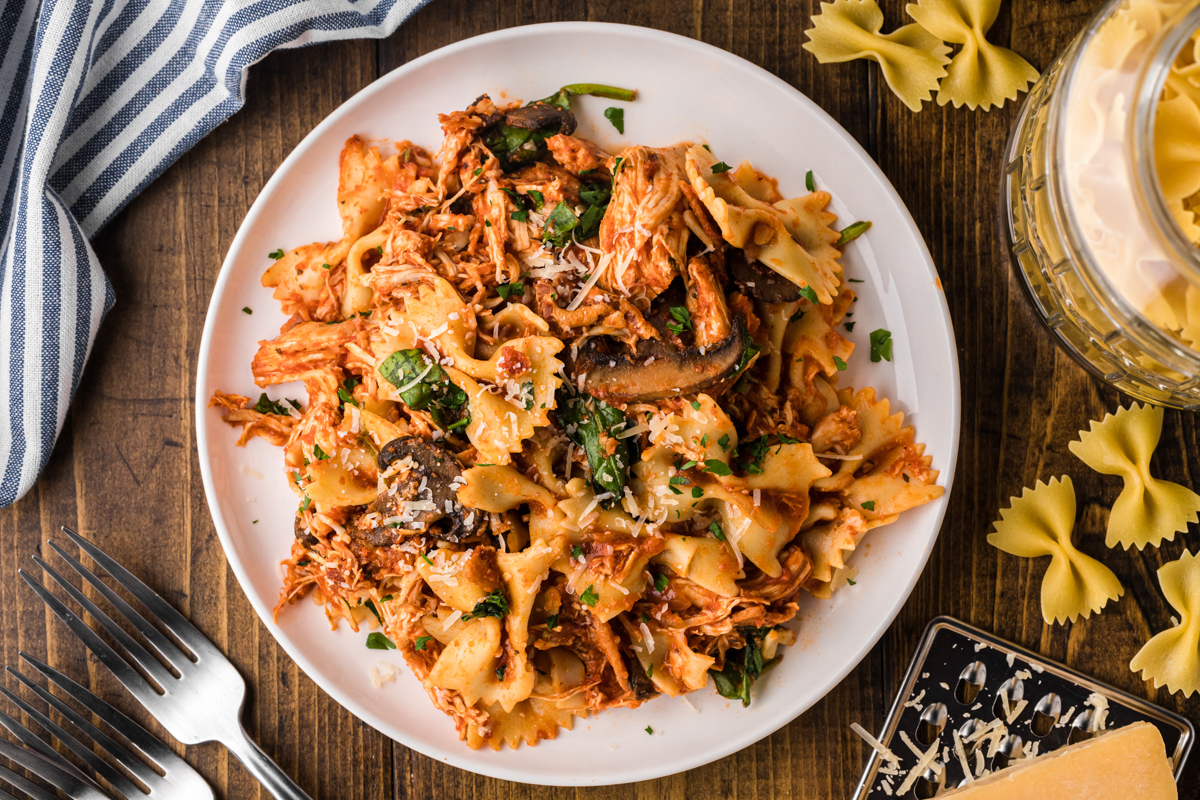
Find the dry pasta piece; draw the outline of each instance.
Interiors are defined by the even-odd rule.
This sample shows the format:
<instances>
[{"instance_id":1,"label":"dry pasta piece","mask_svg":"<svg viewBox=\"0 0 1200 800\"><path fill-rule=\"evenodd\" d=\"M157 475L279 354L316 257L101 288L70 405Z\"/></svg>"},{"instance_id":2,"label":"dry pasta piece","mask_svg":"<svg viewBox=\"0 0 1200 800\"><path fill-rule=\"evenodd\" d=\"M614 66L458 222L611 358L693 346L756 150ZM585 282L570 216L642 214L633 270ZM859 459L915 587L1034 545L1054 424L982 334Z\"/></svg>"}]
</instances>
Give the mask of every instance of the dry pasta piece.
<instances>
[{"instance_id":1,"label":"dry pasta piece","mask_svg":"<svg viewBox=\"0 0 1200 800\"><path fill-rule=\"evenodd\" d=\"M1171 541L1177 532L1186 530L1187 524L1196 521L1200 505L1200 496L1183 486L1150 476L1149 462L1162 434L1163 409L1157 407L1135 404L1128 409L1120 409L1099 422L1093 421L1089 430L1080 434L1080 440L1069 445L1071 452L1099 473L1123 477L1124 487L1111 510L1105 544L1111 548L1119 544L1127 550L1132 544L1140 550L1148 544L1157 547L1164 540Z\"/></svg>"},{"instance_id":2,"label":"dry pasta piece","mask_svg":"<svg viewBox=\"0 0 1200 800\"><path fill-rule=\"evenodd\" d=\"M906 6L906 10L920 26L944 41L962 45L962 49L949 63L946 76L940 84L937 100L940 106L952 101L956 108L965 104L972 110L978 107L988 110L993 106L1002 106L1009 99L1013 99L1040 75L1038 70L1013 51L988 42L985 36L997 17L1001 0L919 0Z\"/></svg>"},{"instance_id":3,"label":"dry pasta piece","mask_svg":"<svg viewBox=\"0 0 1200 800\"><path fill-rule=\"evenodd\" d=\"M1200 557L1185 551L1178 560L1163 565L1157 572L1162 590L1168 602L1179 614L1179 623L1153 636L1132 659L1129 667L1156 688L1165 686L1172 692L1182 691L1185 697L1200 690Z\"/></svg>"},{"instance_id":4,"label":"dry pasta piece","mask_svg":"<svg viewBox=\"0 0 1200 800\"><path fill-rule=\"evenodd\" d=\"M1159 101L1156 114L1154 144L1157 174L1164 193L1168 201L1180 201L1200 191L1200 107L1191 96L1181 94L1171 99Z\"/></svg>"},{"instance_id":5,"label":"dry pasta piece","mask_svg":"<svg viewBox=\"0 0 1200 800\"><path fill-rule=\"evenodd\" d=\"M1043 618L1047 623L1073 621L1079 617L1086 618L1123 594L1123 588L1114 574L1100 562L1078 551L1071 540L1076 510L1075 492L1069 475L1060 480L1054 478L1047 485L1039 481L1034 489L1025 488L1019 498L1011 498L1011 508L1001 510L1001 519L994 523L996 532L988 536L988 542L1004 552L1023 557L1051 556L1051 562L1042 581L1041 600Z\"/></svg>"},{"instance_id":6,"label":"dry pasta piece","mask_svg":"<svg viewBox=\"0 0 1200 800\"><path fill-rule=\"evenodd\" d=\"M884 21L882 12L875 0L836 0L821 4L821 13L813 17L814 26L805 33L810 40L802 45L815 55L820 63L835 63L864 58L878 62L888 85L901 101L914 112L919 111L946 72L950 48L919 25L906 25L888 34L879 33Z\"/></svg>"}]
</instances>

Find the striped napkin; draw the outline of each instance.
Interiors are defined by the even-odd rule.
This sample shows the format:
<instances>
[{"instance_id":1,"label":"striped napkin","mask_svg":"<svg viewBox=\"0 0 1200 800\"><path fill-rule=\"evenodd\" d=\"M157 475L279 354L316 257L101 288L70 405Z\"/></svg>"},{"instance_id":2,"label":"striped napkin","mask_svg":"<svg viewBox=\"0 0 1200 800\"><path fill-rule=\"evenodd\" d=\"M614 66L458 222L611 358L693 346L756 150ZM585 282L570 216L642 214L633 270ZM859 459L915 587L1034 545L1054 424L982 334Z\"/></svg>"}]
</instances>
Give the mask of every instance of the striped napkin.
<instances>
[{"instance_id":1,"label":"striped napkin","mask_svg":"<svg viewBox=\"0 0 1200 800\"><path fill-rule=\"evenodd\" d=\"M387 36L427 0L0 0L0 231L0 469L0 508L14 503L33 485L49 457L101 321L117 299L87 241L137 194L194 144L242 106L248 67L276 49L343 39Z\"/></svg>"}]
</instances>

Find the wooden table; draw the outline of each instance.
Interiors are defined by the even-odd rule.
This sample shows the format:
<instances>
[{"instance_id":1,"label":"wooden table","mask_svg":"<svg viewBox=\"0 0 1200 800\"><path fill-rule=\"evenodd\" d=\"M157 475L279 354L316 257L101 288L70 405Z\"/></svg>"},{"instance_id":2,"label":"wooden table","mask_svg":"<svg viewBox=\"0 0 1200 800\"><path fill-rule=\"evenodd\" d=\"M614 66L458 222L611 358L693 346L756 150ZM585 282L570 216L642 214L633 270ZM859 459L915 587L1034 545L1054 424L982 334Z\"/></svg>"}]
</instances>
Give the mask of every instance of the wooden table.
<instances>
[{"instance_id":1,"label":"wooden table","mask_svg":"<svg viewBox=\"0 0 1200 800\"><path fill-rule=\"evenodd\" d=\"M1054 345L1032 316L995 239L1000 156L1016 106L986 113L929 105L914 115L891 96L874 64L819 65L800 45L816 3L809 0L561 0L434 0L387 41L353 41L276 53L251 70L246 106L157 180L101 233L94 244L119 299L104 324L60 441L41 480L23 500L0 513L0 623L4 662L15 665L19 649L49 660L152 725L99 664L53 620L14 574L64 523L84 531L164 594L231 656L251 686L245 719L252 734L316 798L846 798L852 793L867 755L850 722L879 729L919 635L933 615L951 614L1200 721L1200 702L1149 689L1126 665L1144 641L1169 625L1171 613L1158 588L1154 570L1183 551L1186 537L1142 553L1105 549L1102 534L1121 482L1086 470L1066 449L1078 430L1115 408L1122 398L1093 380ZM353 718L302 674L255 615L225 561L202 493L194 436L194 377L203 319L222 259L252 201L284 157L328 113L378 76L421 54L470 36L520 24L575 19L614 21L667 29L731 51L781 76L832 114L874 157L899 191L930 246L953 316L962 376L963 419L958 472L943 530L928 567L895 623L866 659L836 689L792 724L736 755L691 772L639 785L576 790L527 787L471 775L409 751ZM1083 551L1104 559L1126 586L1126 596L1099 616L1068 626L1046 626L1039 612L1039 585L1046 563L1000 555L984 541L999 507L1033 481L1070 473L1078 491ZM1006 4L991 36L1044 68L1101 4L1100 0L1018 0ZM1155 467L1158 474L1188 486L1200 465L1197 416L1169 412ZM187 749L187 755L224 798L266 797L239 764L214 744ZM887 29L907 21L900 0L886 0Z\"/></svg>"}]
</instances>

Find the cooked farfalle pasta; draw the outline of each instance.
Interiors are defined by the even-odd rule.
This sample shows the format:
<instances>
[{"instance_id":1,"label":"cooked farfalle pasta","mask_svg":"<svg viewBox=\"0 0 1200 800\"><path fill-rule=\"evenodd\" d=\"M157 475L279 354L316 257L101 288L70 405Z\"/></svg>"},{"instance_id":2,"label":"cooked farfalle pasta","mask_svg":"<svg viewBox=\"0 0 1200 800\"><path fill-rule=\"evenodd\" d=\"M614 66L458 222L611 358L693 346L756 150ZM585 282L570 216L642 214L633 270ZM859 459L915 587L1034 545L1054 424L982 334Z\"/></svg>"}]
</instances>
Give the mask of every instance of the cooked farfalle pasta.
<instances>
[{"instance_id":1,"label":"cooked farfalle pasta","mask_svg":"<svg viewBox=\"0 0 1200 800\"><path fill-rule=\"evenodd\" d=\"M940 83L937 101L941 106L951 101L956 108L965 104L972 110L980 106L985 111L994 106L1002 106L1008 99L1013 99L1039 77L1039 72L1017 53L986 41L986 35L997 17L1002 0L919 0L906 6L906 11L920 26L944 41L962 45L962 49L950 60L946 76Z\"/></svg>"},{"instance_id":2,"label":"cooked farfalle pasta","mask_svg":"<svg viewBox=\"0 0 1200 800\"><path fill-rule=\"evenodd\" d=\"M1043 617L1047 623L1073 621L1080 617L1086 618L1123 594L1123 588L1113 572L1098 561L1077 550L1071 538L1076 514L1075 492L1070 477L1044 482L1039 481L1034 489L1025 488L1020 497L1010 498L1010 508L1000 510L1001 519L994 523L996 532L988 536L988 542L1002 551L1022 557L1052 556L1041 586L1041 605Z\"/></svg>"},{"instance_id":3,"label":"cooked farfalle pasta","mask_svg":"<svg viewBox=\"0 0 1200 800\"><path fill-rule=\"evenodd\" d=\"M888 86L911 111L918 111L947 72L950 48L920 25L910 24L888 34L880 33L885 17L875 0L835 0L821 5L821 13L812 17L813 27L806 31L809 41L802 46L814 54L820 63L835 63L864 58L876 61L880 66Z\"/></svg>"},{"instance_id":4,"label":"cooked farfalle pasta","mask_svg":"<svg viewBox=\"0 0 1200 800\"><path fill-rule=\"evenodd\" d=\"M1146 405L1133 404L1090 424L1088 431L1081 432L1079 441L1070 443L1069 449L1088 466L1100 473L1121 476L1124 486L1110 513L1106 537L1107 546L1136 547L1140 550L1148 545L1158 547L1163 540L1171 541L1176 533L1186 530L1188 523L1196 521L1200 510L1200 495L1181 485L1155 478L1150 473L1150 460L1162 434L1163 408Z\"/></svg>"},{"instance_id":5,"label":"cooked farfalle pasta","mask_svg":"<svg viewBox=\"0 0 1200 800\"><path fill-rule=\"evenodd\" d=\"M301 381L308 403L217 393L213 399L230 423L283 449L286 480L297 496L294 537L277 614L305 593L322 605L331 623L375 628L367 646L395 647L470 748L535 745L588 714L715 686L722 695L749 705L753 681L796 635L789 627L802 592L828 598L850 575L849 558L867 532L942 494L929 456L887 400L837 384L855 349L839 327L856 295L843 281L829 192L784 198L774 180L744 161L735 171L691 142L658 148L635 145L612 155L575 135L569 87L543 102L498 106L487 96L441 119L445 138L436 157L405 141L387 158L355 136L342 150L338 196L344 234L337 242L305 244L280 257L264 276L288 318L277 338L262 342L250 368L259 387ZM602 86L607 98L632 94Z\"/></svg>"},{"instance_id":6,"label":"cooked farfalle pasta","mask_svg":"<svg viewBox=\"0 0 1200 800\"><path fill-rule=\"evenodd\" d=\"M1179 559L1163 565L1157 572L1161 588L1168 602L1178 613L1178 622L1172 627L1153 636L1132 659L1129 667L1156 688L1166 686L1170 692L1182 692L1186 697L1200 690L1200 557L1186 550Z\"/></svg>"}]
</instances>

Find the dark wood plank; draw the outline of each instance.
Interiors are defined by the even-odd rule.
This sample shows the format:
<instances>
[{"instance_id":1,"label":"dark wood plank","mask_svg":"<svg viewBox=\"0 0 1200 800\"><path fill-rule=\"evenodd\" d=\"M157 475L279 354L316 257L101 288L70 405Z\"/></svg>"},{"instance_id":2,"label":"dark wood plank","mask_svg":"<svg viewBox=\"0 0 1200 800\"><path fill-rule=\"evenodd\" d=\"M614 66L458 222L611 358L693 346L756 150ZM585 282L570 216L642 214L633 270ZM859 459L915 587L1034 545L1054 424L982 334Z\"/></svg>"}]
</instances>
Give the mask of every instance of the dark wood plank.
<instances>
[{"instance_id":1,"label":"dark wood plank","mask_svg":"<svg viewBox=\"0 0 1200 800\"><path fill-rule=\"evenodd\" d=\"M177 163L108 227L94 243L118 296L48 469L29 497L0 513L0 569L11 575L65 522L95 538L181 608L234 659L250 686L245 723L253 735L315 798L633 798L658 800L850 796L866 758L865 746L847 728L852 720L878 729L925 623L937 614L950 613L1200 720L1200 701L1152 691L1125 666L1143 642L1175 613L1161 597L1154 571L1185 550L1185 538L1143 553L1106 550L1102 536L1120 481L1087 471L1066 449L1076 432L1120 402L1054 347L1027 307L995 236L1000 162L1016 104L986 113L928 105L918 115L908 111L881 85L876 67L863 62L822 66L800 46L818 0L434 0L390 38L379 42L346 42L274 54L252 70L246 107ZM397 745L350 716L301 673L258 620L228 569L203 498L194 439L194 369L204 315L222 257L255 196L286 154L330 111L378 75L445 44L500 28L558 20L594 20L650 26L709 42L777 74L820 104L875 157L910 208L930 246L954 320L962 375L963 412L958 474L942 536L912 597L880 644L834 691L793 723L738 754L684 774L630 786L554 790L494 780L453 769ZM985 540L999 507L1036 480L1071 474L1079 495L1081 548L1111 566L1126 586L1126 596L1099 616L1070 626L1047 626L1041 621L1038 590L1046 564L998 554ZM0 648L7 664L23 649L52 662L162 733L19 582L0 582ZM1045 68L1102 1L1056 3L1018 0L1005 4L992 36ZM1200 472L1200 431L1193 415L1169 413L1154 469L1165 477L1191 486ZM240 766L216 745L185 751L223 797L266 797ZM884 0L888 29L907 22L902 0Z\"/></svg>"}]
</instances>

